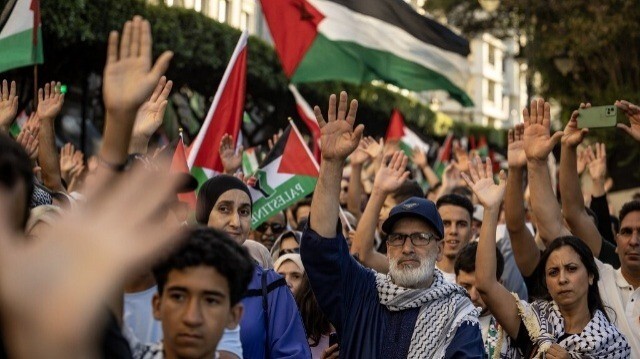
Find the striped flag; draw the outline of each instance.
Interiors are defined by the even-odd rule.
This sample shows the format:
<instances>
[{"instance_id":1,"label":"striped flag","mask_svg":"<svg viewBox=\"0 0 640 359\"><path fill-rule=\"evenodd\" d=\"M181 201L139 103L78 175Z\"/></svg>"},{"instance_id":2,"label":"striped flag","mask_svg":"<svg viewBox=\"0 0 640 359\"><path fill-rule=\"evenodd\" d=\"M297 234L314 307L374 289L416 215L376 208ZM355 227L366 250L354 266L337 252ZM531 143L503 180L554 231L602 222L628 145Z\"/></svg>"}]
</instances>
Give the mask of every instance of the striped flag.
<instances>
[{"instance_id":1,"label":"striped flag","mask_svg":"<svg viewBox=\"0 0 640 359\"><path fill-rule=\"evenodd\" d=\"M244 31L241 35L220 83L211 106L203 124L189 151L187 162L192 174L198 181L200 185L215 174L223 171L223 167L219 152L220 141L225 134L229 134L237 141L244 114L246 83L247 41L248 35Z\"/></svg>"},{"instance_id":2,"label":"striped flag","mask_svg":"<svg viewBox=\"0 0 640 359\"><path fill-rule=\"evenodd\" d=\"M5 23L0 25L2 28L0 31L0 73L9 70L20 67L36 64L41 64L44 62L42 46L42 37L39 0L14 0L8 2L3 12L10 11L10 14Z\"/></svg>"},{"instance_id":3,"label":"striped flag","mask_svg":"<svg viewBox=\"0 0 640 359\"><path fill-rule=\"evenodd\" d=\"M313 154L317 161L320 161L321 156L320 147L321 130L316 120L315 115L312 109L305 99L301 96L294 84L290 84L289 89L294 96L296 103L297 110L300 117L307 127L311 133L313 142L312 149Z\"/></svg>"},{"instance_id":4,"label":"striped flag","mask_svg":"<svg viewBox=\"0 0 640 359\"><path fill-rule=\"evenodd\" d=\"M410 158L412 157L412 152L415 147L424 152L428 153L430 146L426 143L416 134L405 125L402 114L396 109L394 108L385 138L386 142L393 141L397 141L401 150Z\"/></svg>"},{"instance_id":5,"label":"striped flag","mask_svg":"<svg viewBox=\"0 0 640 359\"><path fill-rule=\"evenodd\" d=\"M472 101L464 90L469 74L469 65L467 57L470 52L468 41L436 21L420 15L404 0L261 0L262 8L285 73L293 84L329 80L339 80L357 84L380 80L412 91L445 90L453 98L465 106L473 106Z\"/></svg>"},{"instance_id":6,"label":"striped flag","mask_svg":"<svg viewBox=\"0 0 640 359\"><path fill-rule=\"evenodd\" d=\"M446 138L442 146L439 151L438 156L435 163L433 167L435 173L441 178L445 168L449 162L451 158L453 139L453 134L449 133Z\"/></svg>"}]
</instances>

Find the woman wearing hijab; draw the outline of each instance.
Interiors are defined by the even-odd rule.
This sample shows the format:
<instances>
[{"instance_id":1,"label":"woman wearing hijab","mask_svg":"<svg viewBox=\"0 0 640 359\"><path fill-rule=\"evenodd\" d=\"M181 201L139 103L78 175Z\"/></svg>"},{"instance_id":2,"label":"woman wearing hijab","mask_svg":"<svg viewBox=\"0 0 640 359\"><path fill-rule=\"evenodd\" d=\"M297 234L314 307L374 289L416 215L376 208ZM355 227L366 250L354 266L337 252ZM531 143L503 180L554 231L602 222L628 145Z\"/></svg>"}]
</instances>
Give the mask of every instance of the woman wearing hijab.
<instances>
[{"instance_id":1,"label":"woman wearing hijab","mask_svg":"<svg viewBox=\"0 0 640 359\"><path fill-rule=\"evenodd\" d=\"M272 270L266 270L256 264L253 276L246 295L242 302L245 311L239 326L244 358L255 359L288 357L286 358L310 358L311 356L303 324L293 297L284 279ZM197 222L225 232L239 244L243 244L248 237L251 225L252 204L249 189L242 181L235 177L226 175L220 175L210 179L203 184L198 195L196 209L196 218Z\"/></svg>"}]
</instances>

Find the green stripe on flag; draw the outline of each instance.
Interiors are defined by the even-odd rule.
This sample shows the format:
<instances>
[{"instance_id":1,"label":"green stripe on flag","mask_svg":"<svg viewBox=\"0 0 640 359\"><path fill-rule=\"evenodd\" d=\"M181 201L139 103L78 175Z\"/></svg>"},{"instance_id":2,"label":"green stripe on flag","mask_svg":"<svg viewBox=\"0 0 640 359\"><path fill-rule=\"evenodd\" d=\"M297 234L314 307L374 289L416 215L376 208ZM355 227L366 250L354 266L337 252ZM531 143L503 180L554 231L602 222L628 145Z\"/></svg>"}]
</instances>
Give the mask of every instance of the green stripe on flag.
<instances>
[{"instance_id":1,"label":"green stripe on flag","mask_svg":"<svg viewBox=\"0 0 640 359\"><path fill-rule=\"evenodd\" d=\"M197 167L193 166L191 170L191 174L195 177L198 182L198 186L196 190L196 193L198 193L200 188L209 178L201 167Z\"/></svg>"},{"instance_id":2,"label":"green stripe on flag","mask_svg":"<svg viewBox=\"0 0 640 359\"><path fill-rule=\"evenodd\" d=\"M278 186L272 189L275 191L267 197L262 197L254 201L252 208L252 219L251 228L255 229L266 220L281 211L285 209L314 191L317 181L316 177L303 176L297 175Z\"/></svg>"}]
</instances>

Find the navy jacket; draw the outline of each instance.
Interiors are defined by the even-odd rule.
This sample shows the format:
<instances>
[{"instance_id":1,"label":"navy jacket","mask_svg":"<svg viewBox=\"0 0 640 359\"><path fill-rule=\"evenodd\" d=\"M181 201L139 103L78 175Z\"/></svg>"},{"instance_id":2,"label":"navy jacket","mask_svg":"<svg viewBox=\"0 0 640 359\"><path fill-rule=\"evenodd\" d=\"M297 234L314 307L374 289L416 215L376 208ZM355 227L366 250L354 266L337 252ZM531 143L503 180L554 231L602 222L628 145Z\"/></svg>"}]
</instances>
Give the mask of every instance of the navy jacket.
<instances>
[{"instance_id":1,"label":"navy jacket","mask_svg":"<svg viewBox=\"0 0 640 359\"><path fill-rule=\"evenodd\" d=\"M339 336L340 350L340 358L406 358L419 310L407 310L393 313L380 303L377 291L374 272L360 265L349 253L348 247L343 235L339 232L337 237L331 239L323 238L308 227L303 234L301 244L301 257L313 291L320 306L336 329ZM464 324L459 327L446 351L445 358L484 358L483 342L479 325Z\"/></svg>"}]
</instances>

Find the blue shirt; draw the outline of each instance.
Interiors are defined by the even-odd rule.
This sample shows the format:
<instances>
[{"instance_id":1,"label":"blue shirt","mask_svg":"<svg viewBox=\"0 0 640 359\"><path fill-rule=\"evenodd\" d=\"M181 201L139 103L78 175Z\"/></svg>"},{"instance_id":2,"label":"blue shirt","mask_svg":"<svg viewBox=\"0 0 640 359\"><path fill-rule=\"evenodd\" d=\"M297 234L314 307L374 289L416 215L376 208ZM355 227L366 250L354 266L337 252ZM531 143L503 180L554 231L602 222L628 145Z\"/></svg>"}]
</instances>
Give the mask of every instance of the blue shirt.
<instances>
[{"instance_id":1,"label":"blue shirt","mask_svg":"<svg viewBox=\"0 0 640 359\"><path fill-rule=\"evenodd\" d=\"M245 297L242 301L244 312L240 324L240 334L244 358L249 359L280 358L312 358L302 320L290 289L285 285L274 287L267 295L268 301L269 325L268 331L269 341L269 353L265 356L265 345L266 339L265 322L262 296ZM256 264L252 279L249 285L249 290L262 290L262 276L266 273L268 286L282 277L271 269L266 271Z\"/></svg>"},{"instance_id":2,"label":"blue shirt","mask_svg":"<svg viewBox=\"0 0 640 359\"><path fill-rule=\"evenodd\" d=\"M336 238L327 239L322 237L307 227L301 241L301 257L313 291L320 306L336 329L339 336L340 348L340 358L406 358L419 310L406 310L393 313L380 303L377 290L374 272L362 266L350 256L347 243L339 230ZM484 358L484 353L482 337L479 325L461 324L445 353L445 358Z\"/></svg>"}]
</instances>

